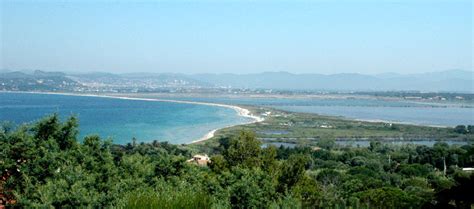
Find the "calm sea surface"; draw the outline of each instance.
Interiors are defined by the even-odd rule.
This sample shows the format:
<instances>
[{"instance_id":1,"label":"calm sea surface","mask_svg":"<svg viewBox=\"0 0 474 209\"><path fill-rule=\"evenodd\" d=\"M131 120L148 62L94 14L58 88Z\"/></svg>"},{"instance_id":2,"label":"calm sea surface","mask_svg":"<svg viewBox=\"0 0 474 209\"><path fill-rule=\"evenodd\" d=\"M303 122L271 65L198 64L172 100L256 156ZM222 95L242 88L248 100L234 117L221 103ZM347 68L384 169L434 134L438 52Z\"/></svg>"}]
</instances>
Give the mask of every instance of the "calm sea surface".
<instances>
[{"instance_id":1,"label":"calm sea surface","mask_svg":"<svg viewBox=\"0 0 474 209\"><path fill-rule=\"evenodd\" d=\"M353 119L370 120L381 120L395 122L409 123L414 124L429 125L450 126L474 124L474 108L444 107L371 107L357 106L353 107L347 106L278 106L279 109L300 112L304 112L322 114L337 116L342 116Z\"/></svg>"},{"instance_id":2,"label":"calm sea surface","mask_svg":"<svg viewBox=\"0 0 474 209\"><path fill-rule=\"evenodd\" d=\"M80 121L80 135L98 134L104 137L111 137L115 143L124 144L130 142L132 137L136 137L140 141L148 142L153 140L166 141L177 144L190 142L201 137L211 130L237 124L248 121L248 119L236 115L235 111L227 108L211 106L150 101L125 100L109 98L88 97L57 95L16 93L0 93L0 121L8 120L17 123L29 122L53 113L58 113L64 118L70 115L76 115ZM354 119L373 120L383 120L416 124L454 126L460 124L474 124L474 108L459 105L425 104L403 101L389 101L370 99L355 99L273 98L217 97L161 97L167 99L208 102L239 105L253 105L266 106L291 111L314 113L326 115L341 116Z\"/></svg>"},{"instance_id":3,"label":"calm sea surface","mask_svg":"<svg viewBox=\"0 0 474 209\"><path fill-rule=\"evenodd\" d=\"M58 112L63 119L71 115L77 116L80 123L80 138L92 134L98 134L102 137L111 137L114 143L123 144L130 142L135 136L139 142L147 142L155 140L162 141L168 141L175 144L187 143L200 138L211 130L250 121L249 119L238 116L234 110L228 108L212 106L176 103L149 101L128 100L107 98L41 94L13 93L0 93L0 121L9 121L19 124L26 123L37 120L42 117Z\"/></svg>"},{"instance_id":4,"label":"calm sea surface","mask_svg":"<svg viewBox=\"0 0 474 209\"><path fill-rule=\"evenodd\" d=\"M213 102L218 103L255 105L272 107L278 109L289 111L335 116L342 116L350 119L371 120L378 120L425 125L450 126L474 124L474 109L472 105L461 104L425 103L417 103L409 101L396 101L373 99L331 99L309 98L299 98L295 99L289 98L241 98L237 97L227 98L202 98L183 97L174 99Z\"/></svg>"}]
</instances>

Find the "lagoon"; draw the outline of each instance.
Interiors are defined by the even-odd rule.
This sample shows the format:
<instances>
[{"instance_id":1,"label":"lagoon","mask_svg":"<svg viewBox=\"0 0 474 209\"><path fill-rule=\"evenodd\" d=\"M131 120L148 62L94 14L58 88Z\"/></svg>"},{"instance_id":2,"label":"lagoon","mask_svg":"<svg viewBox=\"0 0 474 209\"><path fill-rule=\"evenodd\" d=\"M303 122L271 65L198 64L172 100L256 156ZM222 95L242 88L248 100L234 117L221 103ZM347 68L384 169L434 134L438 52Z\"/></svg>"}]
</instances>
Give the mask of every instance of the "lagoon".
<instances>
[{"instance_id":1,"label":"lagoon","mask_svg":"<svg viewBox=\"0 0 474 209\"><path fill-rule=\"evenodd\" d=\"M470 125L474 124L474 108L473 104L428 102L422 103L403 100L388 100L372 98L313 98L269 97L245 97L241 96L225 97L179 97L169 96L169 98L181 100L211 102L238 105L249 105L264 106L292 112L312 113L331 116L338 116L350 119L370 121L387 121L391 122L435 126L446 126L453 127L457 125Z\"/></svg>"},{"instance_id":2,"label":"lagoon","mask_svg":"<svg viewBox=\"0 0 474 209\"><path fill-rule=\"evenodd\" d=\"M474 124L474 108L450 107L422 107L410 106L406 107L388 106L321 106L314 105L310 106L277 106L276 108L289 111L308 113L314 113L322 115L341 116L350 119L354 119L368 121L386 121L396 123L416 124L420 125L441 126L448 126L453 127L457 125L467 125Z\"/></svg>"}]
</instances>

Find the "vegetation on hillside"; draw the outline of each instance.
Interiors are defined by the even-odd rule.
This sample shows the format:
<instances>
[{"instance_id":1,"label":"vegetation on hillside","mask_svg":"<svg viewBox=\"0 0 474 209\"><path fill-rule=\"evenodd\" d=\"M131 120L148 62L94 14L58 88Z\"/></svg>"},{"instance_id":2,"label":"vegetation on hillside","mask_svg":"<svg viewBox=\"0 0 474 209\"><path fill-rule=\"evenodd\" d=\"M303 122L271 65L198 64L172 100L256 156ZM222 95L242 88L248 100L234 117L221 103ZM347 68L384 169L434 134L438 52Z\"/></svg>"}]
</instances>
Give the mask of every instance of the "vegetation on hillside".
<instances>
[{"instance_id":1,"label":"vegetation on hillside","mask_svg":"<svg viewBox=\"0 0 474 209\"><path fill-rule=\"evenodd\" d=\"M333 140L320 140L317 150L311 147L279 148L271 146L263 148L253 132L242 131L235 135L218 138L219 145L210 149L211 159L209 166L200 166L186 162L193 154L189 147L173 145L163 142L116 145L97 136L89 136L78 142L78 125L74 116L62 123L56 114L34 124L17 127L3 126L0 130L0 170L2 177L0 181L0 198L12 207L56 207L61 208L80 207L103 208L115 207L124 208L337 208L472 208L474 193L474 174L462 171L461 167L474 167L474 145L450 146L444 143L438 143L432 147L408 145L396 146L373 141L367 148L336 147Z\"/></svg>"}]
</instances>

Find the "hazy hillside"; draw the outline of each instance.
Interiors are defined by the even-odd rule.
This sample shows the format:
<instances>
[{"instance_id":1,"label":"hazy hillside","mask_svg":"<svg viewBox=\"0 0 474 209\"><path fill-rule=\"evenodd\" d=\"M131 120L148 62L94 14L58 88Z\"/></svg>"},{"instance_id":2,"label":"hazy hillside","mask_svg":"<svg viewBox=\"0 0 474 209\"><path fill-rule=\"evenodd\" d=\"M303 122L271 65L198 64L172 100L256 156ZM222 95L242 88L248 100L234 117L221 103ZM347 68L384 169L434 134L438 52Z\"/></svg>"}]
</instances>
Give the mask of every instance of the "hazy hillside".
<instances>
[{"instance_id":1,"label":"hazy hillside","mask_svg":"<svg viewBox=\"0 0 474 209\"><path fill-rule=\"evenodd\" d=\"M261 88L284 89L306 89L329 90L352 90L356 91L365 90L371 91L388 90L407 90L430 91L443 91L474 92L474 73L467 71L455 70L447 71L419 74L403 75L392 73L377 75L373 76L360 74L334 74L330 75L316 74L293 74L285 72L270 72L254 74L236 75L238 74L202 74L192 75L193 78L220 86L227 86L243 88Z\"/></svg>"},{"instance_id":2,"label":"hazy hillside","mask_svg":"<svg viewBox=\"0 0 474 209\"><path fill-rule=\"evenodd\" d=\"M235 88L301 90L329 90L352 91L412 91L445 92L459 92L470 93L474 92L474 72L458 70L450 70L438 72L405 75L394 73L387 73L375 75L367 75L352 73L326 75L322 74L294 74L286 72L269 72L250 74L197 74L189 75L173 73L135 73L121 74L105 73L67 74L60 72L52 72L36 71L32 73L14 72L0 73L0 79L3 89L10 90L30 90L34 89L43 90L51 89L60 90L72 90L76 87L83 86L95 89L99 88L118 89L134 89L151 90L163 88L207 88L218 87Z\"/></svg>"},{"instance_id":3,"label":"hazy hillside","mask_svg":"<svg viewBox=\"0 0 474 209\"><path fill-rule=\"evenodd\" d=\"M122 74L100 73L89 73L85 74L76 74L68 76L72 79L85 85L93 85L113 87L125 87L148 88L178 87L210 87L211 85L201 81L190 78L185 75L180 74L164 73L134 73Z\"/></svg>"},{"instance_id":4,"label":"hazy hillside","mask_svg":"<svg viewBox=\"0 0 474 209\"><path fill-rule=\"evenodd\" d=\"M75 81L69 78L67 78L65 74L60 72L54 72L34 71L32 74L28 74L21 72L8 72L0 73L0 90L15 91L76 91L81 89L82 85Z\"/></svg>"}]
</instances>

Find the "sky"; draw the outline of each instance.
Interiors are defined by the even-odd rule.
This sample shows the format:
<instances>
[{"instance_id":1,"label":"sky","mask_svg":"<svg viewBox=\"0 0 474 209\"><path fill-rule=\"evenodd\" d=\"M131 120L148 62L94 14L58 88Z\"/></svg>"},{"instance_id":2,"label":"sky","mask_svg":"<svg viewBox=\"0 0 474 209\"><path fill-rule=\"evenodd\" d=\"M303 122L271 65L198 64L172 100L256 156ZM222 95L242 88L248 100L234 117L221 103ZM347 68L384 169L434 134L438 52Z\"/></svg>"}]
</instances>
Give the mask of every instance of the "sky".
<instances>
[{"instance_id":1,"label":"sky","mask_svg":"<svg viewBox=\"0 0 474 209\"><path fill-rule=\"evenodd\" d=\"M250 73L273 71L285 71L295 73L352 73L375 74L393 72L406 74L439 71L454 69L472 70L473 52L473 6L471 0L435 0L361 1L349 0L331 1L327 0L303 1L194 1L190 0L160 1L65 1L17 1L5 0L0 2L0 48L0 69L14 70L35 69L71 72L164 72L187 73Z\"/></svg>"}]
</instances>

